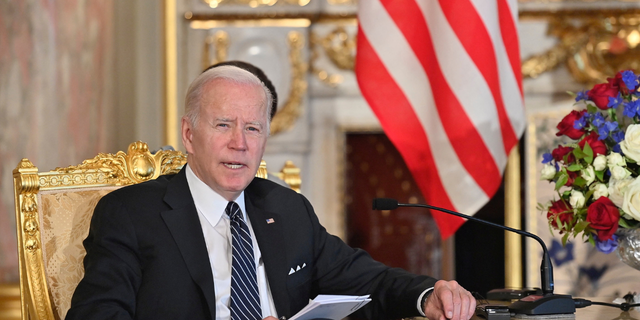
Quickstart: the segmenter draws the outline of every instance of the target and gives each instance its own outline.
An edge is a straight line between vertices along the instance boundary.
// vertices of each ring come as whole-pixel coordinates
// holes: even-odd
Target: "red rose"
[[[629,91],[626,85],[622,79],[622,72],[624,71],[619,71],[614,78],[607,78],[608,83],[609,82],[610,86],[618,89],[618,91],[624,94],[629,94]]]
[[[593,101],[598,108],[604,110],[608,110],[607,105],[609,101],[609,97],[617,97],[619,92],[617,85],[611,82],[606,83],[598,84],[593,87],[593,89],[589,90],[587,94],[589,99],[589,100]]]
[[[600,241],[603,241],[612,239],[612,235],[617,231],[620,214],[618,209],[609,198],[602,196],[588,207],[586,221],[590,222],[590,226],[597,231],[597,236]]]
[[[575,129],[574,126],[575,121],[581,118],[587,111],[586,110],[578,111],[574,110],[564,117],[561,122],[557,126],[558,131],[555,136],[565,135],[575,140],[579,139],[586,131],[583,129]]]
[[[556,149],[553,150],[551,154],[552,154],[553,159],[557,162],[563,161],[567,164],[571,164],[571,163],[575,162],[575,156],[571,153],[573,150],[573,148],[559,145]],[[565,155],[566,155],[568,154],[567,160],[565,162],[564,159]]]
[[[601,154],[605,155],[607,151],[606,145],[605,145],[603,141],[598,139],[599,135],[595,132],[591,132],[591,133],[582,139],[578,144],[583,151],[586,143],[588,143],[592,150],[593,150],[594,156]]]
[[[561,230],[561,233],[565,231],[565,229],[561,227],[559,229],[557,222],[559,218],[561,224],[569,223],[570,225],[574,217],[572,208],[570,204],[565,201],[561,199],[557,201],[552,202],[551,207],[548,208],[547,217],[551,226],[555,229]]]

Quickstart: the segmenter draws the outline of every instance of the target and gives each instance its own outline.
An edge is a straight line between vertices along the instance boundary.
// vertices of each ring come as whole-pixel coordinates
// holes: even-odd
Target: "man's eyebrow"
[[[252,125],[258,126],[262,127],[264,125],[261,122],[257,121],[250,121],[252,122],[247,122],[247,124]]]

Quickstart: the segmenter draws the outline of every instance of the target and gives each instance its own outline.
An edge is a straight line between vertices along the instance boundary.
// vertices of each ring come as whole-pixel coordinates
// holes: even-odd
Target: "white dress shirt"
[[[211,266],[214,282],[216,305],[216,320],[230,320],[229,302],[230,304],[232,250],[232,238],[230,228],[230,220],[225,211],[228,201],[214,191],[196,176],[187,164],[186,177],[198,214],[205,240]],[[255,260],[257,268],[257,278],[263,318],[269,316],[278,317],[270,290],[264,265],[256,238],[246,212],[244,197],[244,191],[235,201],[239,206],[251,233]]]

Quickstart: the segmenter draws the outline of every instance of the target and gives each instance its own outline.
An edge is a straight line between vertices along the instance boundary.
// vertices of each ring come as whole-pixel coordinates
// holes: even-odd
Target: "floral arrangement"
[[[610,254],[617,246],[617,231],[621,228],[640,228],[640,146],[640,106],[639,77],[630,70],[618,72],[614,78],[608,78],[606,83],[597,84],[590,90],[576,93],[576,105],[582,106],[583,110],[572,110],[557,126],[557,136],[566,136],[573,140],[570,144],[560,145],[549,153],[543,154],[541,178],[553,182],[559,198],[539,207],[547,215],[550,229],[558,230],[563,236],[561,241],[565,245],[571,235],[574,239],[581,235],[583,240],[592,243],[600,251]]]

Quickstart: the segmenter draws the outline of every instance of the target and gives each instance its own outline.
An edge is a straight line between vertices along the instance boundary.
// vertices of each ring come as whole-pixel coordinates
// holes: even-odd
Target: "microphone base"
[[[575,303],[570,295],[565,295],[548,294],[544,295],[530,295],[515,302],[510,305],[509,309],[511,313],[519,314],[536,315],[565,314],[570,314],[575,313]]]

